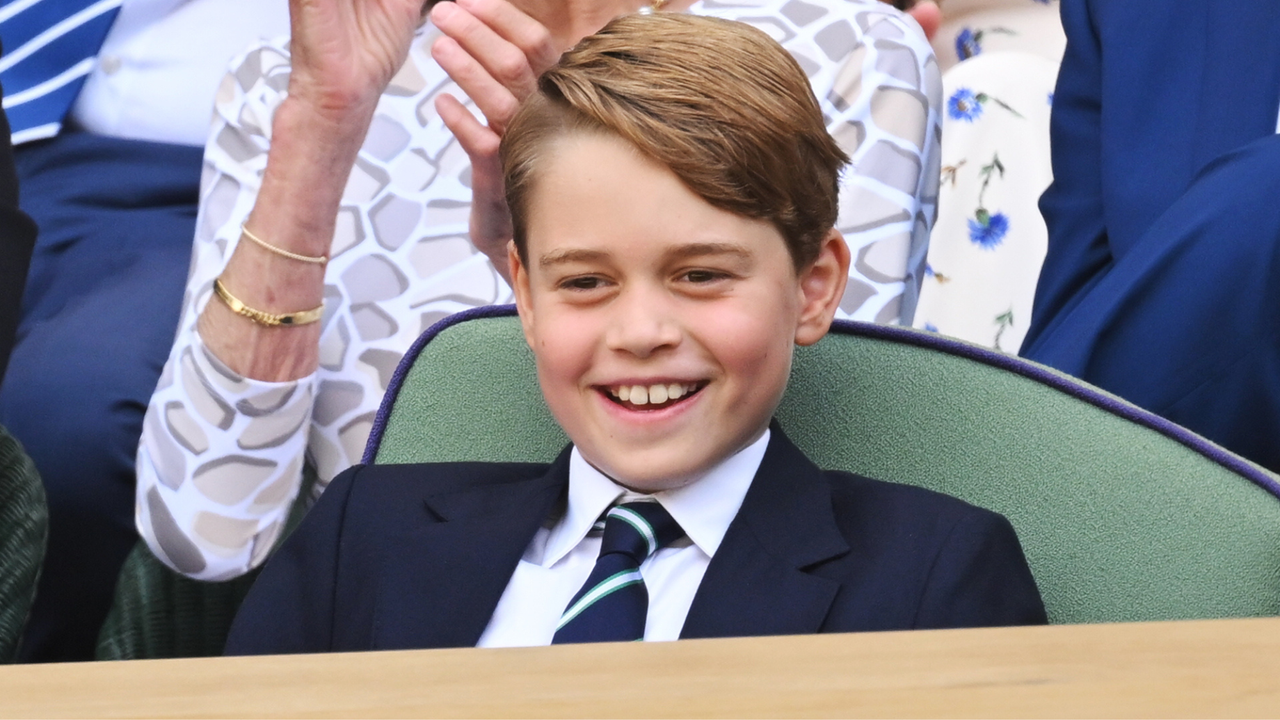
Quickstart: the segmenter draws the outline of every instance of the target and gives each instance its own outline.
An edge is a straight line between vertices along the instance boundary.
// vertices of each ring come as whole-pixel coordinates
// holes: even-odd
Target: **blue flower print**
[[[948,113],[952,119],[972,122],[982,116],[983,106],[978,96],[967,88],[959,88],[949,99],[947,105]]]
[[[1054,93],[1050,91],[1047,95],[1047,99],[1048,105],[1052,106],[1054,101]]]
[[[935,333],[939,332],[937,326],[931,323],[926,322],[924,326],[924,330]]]
[[[982,51],[981,43],[982,35],[981,31],[975,33],[969,28],[965,26],[957,36],[955,42],[956,53],[958,58],[963,61],[981,53]]]
[[[1009,221],[1006,215],[1000,212],[991,214],[980,208],[976,213],[976,217],[967,221],[971,241],[985,249],[993,249],[1001,244],[1009,229]]]

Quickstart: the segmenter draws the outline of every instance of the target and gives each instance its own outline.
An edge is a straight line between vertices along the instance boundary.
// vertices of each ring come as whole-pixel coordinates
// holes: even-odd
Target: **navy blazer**
[[[1058,365],[1034,353],[1036,342],[1129,250],[1211,162],[1229,152],[1275,134],[1280,101],[1280,3],[1275,0],[1061,0],[1061,14],[1068,41],[1054,95],[1051,124],[1053,181],[1039,203],[1049,231],[1048,250],[1036,291],[1035,308],[1022,353]]]
[[[818,469],[775,427],[763,461],[694,598],[680,637],[692,638],[1046,623],[1045,610],[1013,529],[1004,517],[932,491]],[[336,478],[301,525],[264,568],[235,618],[226,649],[229,655],[475,646],[529,542],[551,513],[561,512],[568,492],[568,449],[553,464],[463,463],[355,466]]]

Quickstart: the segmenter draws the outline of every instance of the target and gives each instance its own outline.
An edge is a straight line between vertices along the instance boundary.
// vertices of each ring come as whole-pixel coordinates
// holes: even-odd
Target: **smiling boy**
[[[458,463],[354,467],[334,481],[300,528],[269,563],[244,603],[227,646],[230,654],[599,641],[1044,623],[1044,609],[1012,528],[1001,516],[936,493],[815,468],[770,419],[786,387],[794,346],[816,343],[827,332],[843,293],[850,255],[835,226],[838,172],[848,160],[827,132],[803,71],[783,49],[762,33],[742,24],[675,14],[621,17],[565,55],[509,126],[501,151],[515,234],[508,259],[525,336],[535,355],[542,395],[573,443],[551,464]]]

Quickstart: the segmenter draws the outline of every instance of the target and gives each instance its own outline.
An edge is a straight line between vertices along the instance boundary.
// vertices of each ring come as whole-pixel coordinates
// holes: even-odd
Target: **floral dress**
[[[1049,151],[1049,121],[1054,83],[1065,42],[1055,0],[944,0],[944,23],[933,43],[943,68],[944,110],[939,218],[935,225],[914,325],[1011,353],[1017,351],[1028,327],[1036,282],[1047,245],[1047,233],[1036,202],[1052,180]]]

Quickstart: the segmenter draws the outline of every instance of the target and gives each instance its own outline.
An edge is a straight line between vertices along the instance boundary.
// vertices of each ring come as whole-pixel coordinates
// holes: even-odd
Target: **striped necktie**
[[[563,613],[553,639],[553,644],[643,640],[649,599],[639,567],[653,553],[684,535],[678,524],[658,502],[632,502],[613,507],[606,513],[600,553],[591,574]]]
[[[96,61],[96,57],[121,5],[122,0],[0,0],[0,40],[3,44],[4,55],[0,57],[0,81],[5,93],[3,107],[10,121],[13,145],[56,136],[64,119]]]

